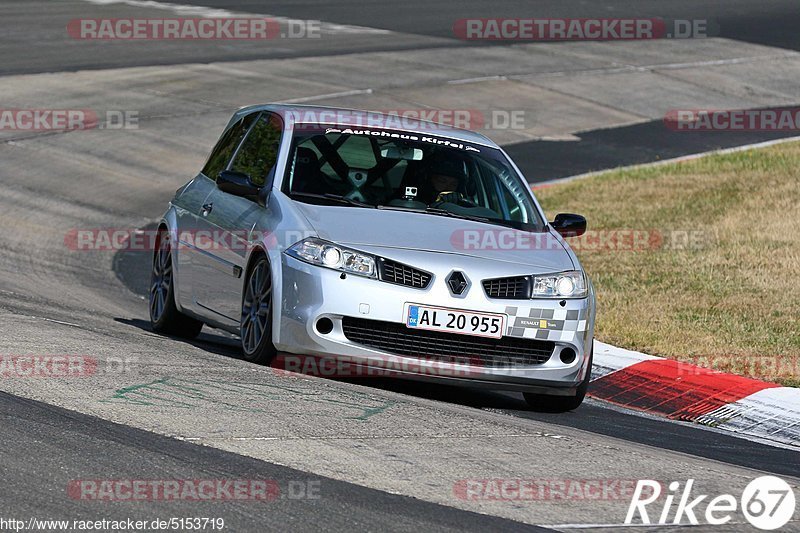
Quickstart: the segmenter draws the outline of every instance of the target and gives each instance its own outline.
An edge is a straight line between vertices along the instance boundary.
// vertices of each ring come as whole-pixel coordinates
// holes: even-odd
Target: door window
[[[283,125],[278,117],[270,113],[262,113],[251,129],[235,156],[231,165],[230,170],[248,175],[253,183],[258,186],[263,186],[270,172],[276,163]]]
[[[209,178],[216,181],[219,173],[226,169],[232,156],[256,118],[259,113],[251,113],[241,119],[224,133],[217,143],[203,169],[202,173]]]

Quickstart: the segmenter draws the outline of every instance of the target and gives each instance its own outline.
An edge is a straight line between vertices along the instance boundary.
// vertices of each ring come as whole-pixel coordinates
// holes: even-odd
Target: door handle
[[[213,210],[213,203],[207,203],[202,206],[202,212],[203,216],[205,216]]]

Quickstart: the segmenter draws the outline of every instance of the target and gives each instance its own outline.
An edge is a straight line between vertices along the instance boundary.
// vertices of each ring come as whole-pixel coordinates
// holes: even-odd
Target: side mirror
[[[252,183],[250,176],[241,172],[231,171],[224,171],[219,174],[216,182],[217,186],[221,191],[240,196],[257,196],[261,188]]]
[[[582,235],[585,233],[587,226],[587,222],[584,216],[574,214],[562,213],[557,215],[551,224],[552,228],[562,235],[564,237],[574,237]]]

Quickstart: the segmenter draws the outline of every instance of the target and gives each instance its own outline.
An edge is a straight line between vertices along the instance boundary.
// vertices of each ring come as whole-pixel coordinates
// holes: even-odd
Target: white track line
[[[344,91],[325,94],[303,97],[293,99],[283,100],[280,103],[287,103],[296,104],[335,98],[367,94],[372,94],[373,90],[374,89],[369,88],[365,89],[357,89]]]
[[[116,4],[123,4],[135,7],[165,10],[183,16],[193,16],[205,18],[229,18],[244,17],[249,18],[254,17],[271,19],[284,23],[308,22],[303,20],[271,15],[240,12],[236,12],[224,9],[149,0],[82,0],[92,4],[106,6]],[[389,30],[352,25],[339,24],[321,21],[320,31],[325,34],[333,35],[338,34],[360,34],[387,35],[393,33]]]

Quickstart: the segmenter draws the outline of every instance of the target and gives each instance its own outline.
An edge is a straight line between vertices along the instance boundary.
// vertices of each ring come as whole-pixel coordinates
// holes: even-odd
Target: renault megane
[[[483,135],[428,122],[399,120],[397,116],[343,109],[280,105],[244,107],[232,117],[200,173],[177,191],[159,225],[150,292],[150,314],[153,330],[193,338],[205,324],[240,335],[245,360],[268,364],[279,352],[321,358],[343,357],[367,366],[393,363],[401,376],[520,391],[533,407],[563,412],[578,407],[585,396],[591,373],[595,300],[592,285],[564,237],[583,234],[587,222],[580,215],[560,214],[549,223],[521,172],[498,146]]]

